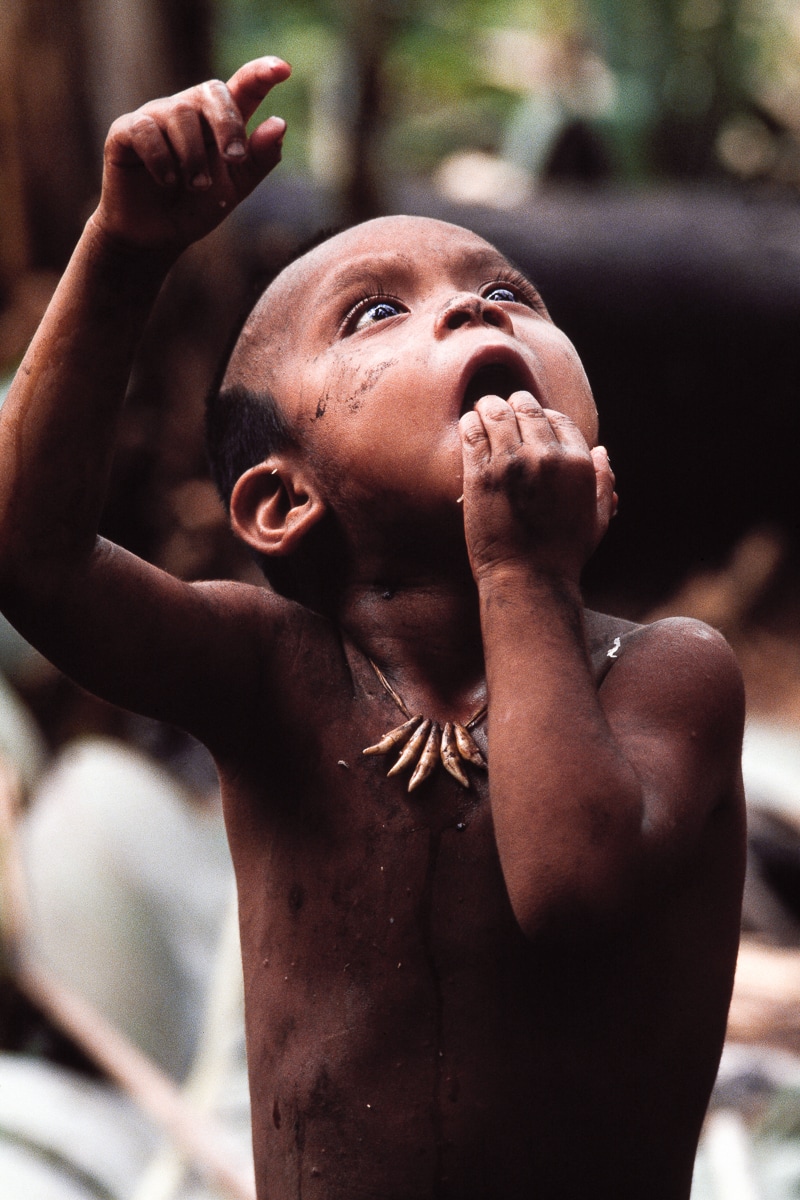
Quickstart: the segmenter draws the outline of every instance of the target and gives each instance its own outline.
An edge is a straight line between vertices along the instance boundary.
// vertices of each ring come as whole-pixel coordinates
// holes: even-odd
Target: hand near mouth
[[[569,417],[555,410],[543,408],[530,392],[518,391],[505,400],[498,396],[484,396],[460,419],[464,475],[464,521],[473,573],[478,580],[485,572],[523,565],[542,574],[578,583],[582,568],[605,533],[615,507],[614,478],[603,446],[590,450],[580,430]]]
[[[507,401],[513,393],[524,392],[539,395],[536,384],[529,366],[519,354],[508,347],[487,346],[473,358],[467,369],[466,377],[462,385],[463,389],[461,414],[471,411],[483,396],[498,396]]]

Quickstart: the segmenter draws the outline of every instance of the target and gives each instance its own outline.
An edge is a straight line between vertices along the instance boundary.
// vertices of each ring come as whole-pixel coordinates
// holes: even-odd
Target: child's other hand
[[[461,418],[464,477],[464,516],[468,550],[476,578],[499,567],[525,565],[546,575],[578,582],[583,566],[604,535],[616,506],[613,475],[603,446],[590,450],[581,432],[569,416],[541,406],[530,393],[519,392],[506,401],[494,396],[483,397],[472,411]]]
[[[278,58],[264,57],[244,64],[225,85],[220,80],[200,84],[168,98],[153,101],[113,122],[106,141],[102,195],[92,222],[103,235],[124,246],[178,252],[213,230],[280,160],[285,122],[272,116],[247,137],[246,123],[273,86],[289,77],[290,66]]]
[[[596,486],[595,536],[590,555],[597,547],[606,533],[610,523],[617,512],[619,500],[615,487],[616,481],[611,465],[607,449],[601,445],[593,448],[590,453],[594,463]]]

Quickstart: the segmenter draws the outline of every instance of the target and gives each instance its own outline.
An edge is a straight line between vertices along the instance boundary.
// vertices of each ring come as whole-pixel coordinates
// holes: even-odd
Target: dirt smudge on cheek
[[[335,379],[329,382],[317,400],[315,410],[309,419],[313,422],[325,416],[330,404],[343,403],[352,415],[358,412],[369,393],[375,388],[386,371],[397,365],[399,360],[395,358],[379,362],[360,373],[356,364],[354,371],[352,362],[338,369]],[[353,384],[353,375],[357,381]]]
[[[385,371],[395,366],[399,360],[395,358],[383,361],[370,368],[358,389],[358,394],[363,394],[373,389],[377,384]]]
[[[347,402],[348,411],[355,413],[359,411],[367,394],[376,387],[385,371],[397,365],[398,359],[390,359],[379,363],[372,367],[366,372],[352,395]]]

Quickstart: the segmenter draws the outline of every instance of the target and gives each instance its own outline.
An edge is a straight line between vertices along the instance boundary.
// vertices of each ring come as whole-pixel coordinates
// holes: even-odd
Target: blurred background
[[[800,473],[796,463],[800,423],[800,4],[794,0],[351,0],[5,0],[0,10],[0,398],[8,383],[98,195],[104,135],[113,118],[153,97],[231,72],[249,57],[275,52],[293,63],[293,75],[267,103],[289,121],[282,165],[226,225],[185,257],[161,296],[134,371],[103,532],[185,578],[255,577],[250,562],[233,544],[205,467],[202,399],[252,286],[270,277],[296,245],[319,231],[383,213],[414,212],[455,220],[490,238],[532,277],[587,365],[618,481],[620,514],[585,577],[589,603],[639,620],[679,611],[707,619],[730,637],[745,671],[750,715],[745,767],[751,813],[750,859],[744,925],[748,937],[732,1019],[731,1065],[720,1086],[717,1164],[695,1184],[701,1196],[800,1196],[800,1006]],[[56,779],[68,796],[73,747],[114,747],[175,785],[177,812],[198,814],[214,864],[220,845],[213,775],[202,751],[177,733],[124,715],[78,692],[3,627],[0,664],[7,686],[0,751],[11,765],[26,838]],[[0,1045],[87,1073],[84,1053],[10,979],[0,998]],[[174,965],[170,989],[196,989],[183,1058],[146,1046],[176,1080],[187,1076],[210,966],[197,967],[190,986]],[[49,942],[61,942],[69,917],[59,892],[29,919],[46,923],[47,903],[57,911]],[[715,1174],[735,1159],[753,1191],[723,1191]],[[106,759],[99,794],[122,787]],[[35,849],[27,848],[27,889],[36,889]],[[124,1025],[125,1019],[96,989],[92,999]]]

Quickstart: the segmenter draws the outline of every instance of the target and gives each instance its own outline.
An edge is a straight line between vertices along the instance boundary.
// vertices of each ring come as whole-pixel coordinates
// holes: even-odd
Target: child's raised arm
[[[598,691],[589,655],[579,583],[580,571],[609,520],[614,482],[602,447],[590,451],[578,427],[562,413],[542,408],[532,396],[520,392],[508,401],[488,396],[462,418],[465,523],[473,570],[479,589],[489,697],[490,790],[497,845],[511,901],[521,927],[532,936],[547,928],[587,930],[636,912],[647,893],[658,895],[661,883],[686,876],[687,864],[703,862],[718,884],[713,903],[726,908],[735,929],[743,869],[743,814],[740,763],[744,693],[737,665],[723,638],[698,622],[672,620],[643,627],[607,647],[616,660]]]
[[[82,684],[108,699],[180,722],[203,734],[201,678],[213,686],[231,675],[249,656],[230,635],[237,621],[221,620],[220,586],[190,587],[96,537],[119,414],[138,340],[166,273],[187,246],[212,231],[279,161],[285,122],[272,116],[247,137],[246,122],[272,87],[289,76],[288,64],[269,56],[245,64],[227,83],[209,82],[147,105],[113,123],[106,143],[102,195],[20,368],[0,415],[0,605],[25,636]]]

